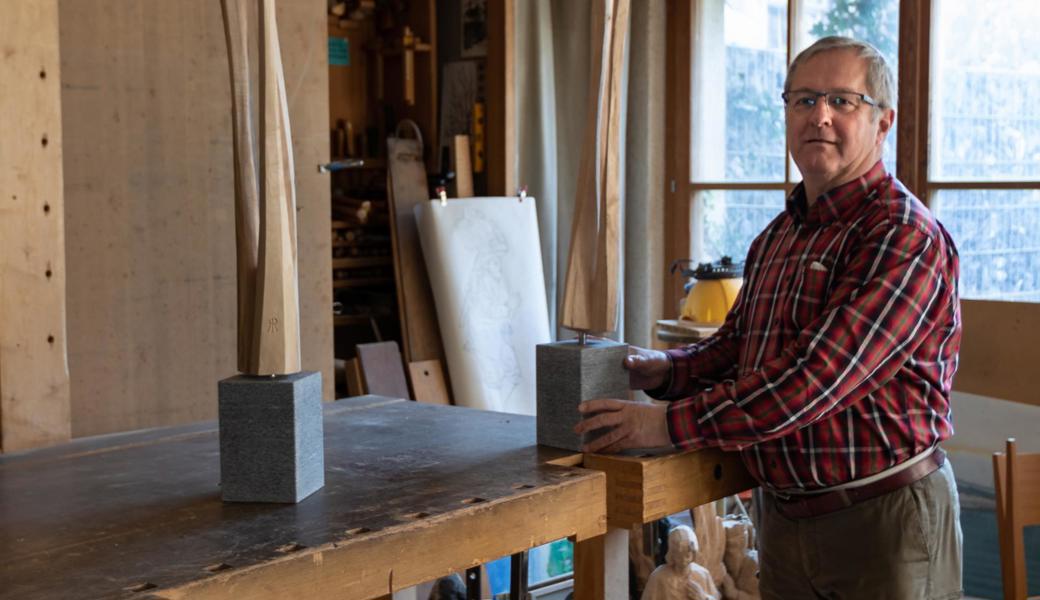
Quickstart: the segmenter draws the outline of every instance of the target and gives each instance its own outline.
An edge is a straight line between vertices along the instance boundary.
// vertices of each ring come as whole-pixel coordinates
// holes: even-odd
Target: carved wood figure
[[[716,585],[722,585],[726,572],[723,561],[726,545],[726,537],[722,518],[718,516],[714,503],[707,503],[690,510],[690,514],[698,535],[699,542],[699,548],[695,555],[694,560],[709,571]]]
[[[594,45],[591,55],[591,72],[597,74],[598,86],[590,90],[581,160],[579,168],[572,233],[560,323],[565,327],[574,331],[604,333],[617,330],[621,168],[620,157],[624,121],[622,113],[625,74],[624,63],[629,24],[630,0],[599,0],[593,3],[593,32],[603,31],[601,39],[593,35]]]
[[[654,569],[648,581],[640,600],[720,600],[721,596],[708,570],[692,561],[699,548],[697,536],[689,526],[681,525],[672,529],[668,538],[668,552],[666,556],[666,564]]]
[[[726,574],[722,586],[723,600],[756,600],[760,598],[758,582],[758,552],[750,547],[750,536],[753,526],[748,519],[727,517],[724,521],[726,540],[724,559]]]
[[[259,58],[259,103],[254,111],[250,59],[250,15],[246,4],[252,0],[222,0],[222,5],[232,87],[232,117],[234,141],[236,238],[238,281],[238,367],[241,372],[252,375],[280,375],[300,372],[299,306],[296,255],[295,189],[288,107],[277,30],[275,0],[257,0]],[[254,118],[258,120],[260,127],[254,128]]]

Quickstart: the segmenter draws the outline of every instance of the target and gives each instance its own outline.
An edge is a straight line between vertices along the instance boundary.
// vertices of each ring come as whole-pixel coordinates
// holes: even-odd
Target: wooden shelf
[[[334,315],[334,326],[357,325],[367,325],[374,316],[366,315]]]
[[[391,266],[393,263],[391,256],[376,256],[372,257],[358,257],[336,258],[332,259],[332,269],[343,269],[367,267],[386,266]]]
[[[333,280],[333,289],[368,287],[373,287],[383,285],[393,284],[395,280],[391,277],[381,277],[377,278],[367,278],[349,279]]]

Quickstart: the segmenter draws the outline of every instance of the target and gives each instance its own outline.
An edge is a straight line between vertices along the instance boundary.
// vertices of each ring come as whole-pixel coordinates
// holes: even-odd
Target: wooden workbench
[[[215,423],[82,439],[58,447],[0,457],[0,596],[28,600],[36,598],[313,598],[368,599],[563,537],[573,537],[579,544],[606,533],[605,474],[546,462],[564,454],[536,446],[534,418],[370,396],[327,404],[325,416],[326,485],[297,505],[227,504],[220,501],[218,440]],[[592,598],[603,583],[584,587],[578,596]],[[602,555],[583,551],[581,563],[600,560]],[[581,572],[575,585],[584,586]]]
[[[604,472],[607,477],[607,501],[608,523],[610,527],[628,529],[750,489],[758,485],[745,468],[739,454],[713,448],[664,454],[618,455],[589,454],[584,457],[583,467]]]

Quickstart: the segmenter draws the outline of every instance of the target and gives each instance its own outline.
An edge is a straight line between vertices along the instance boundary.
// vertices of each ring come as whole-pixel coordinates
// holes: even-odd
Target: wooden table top
[[[316,597],[334,590],[337,598],[372,598],[563,537],[585,540],[606,532],[606,478],[603,473],[548,463],[555,459],[574,462],[569,453],[535,445],[535,418],[371,396],[329,403],[325,408],[326,487],[296,505],[223,503],[219,492],[219,450],[216,422],[82,439],[61,446],[0,457],[0,596],[15,598],[263,598]]]

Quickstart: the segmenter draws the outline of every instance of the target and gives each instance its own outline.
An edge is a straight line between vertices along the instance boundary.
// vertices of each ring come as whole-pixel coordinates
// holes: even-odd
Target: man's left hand
[[[631,448],[651,448],[668,447],[672,445],[667,424],[667,404],[662,404],[610,399],[598,399],[583,402],[578,407],[580,413],[587,416],[574,427],[575,433],[581,434],[601,428],[612,428],[610,431],[584,445],[581,449],[585,452],[597,452],[612,453]]]

